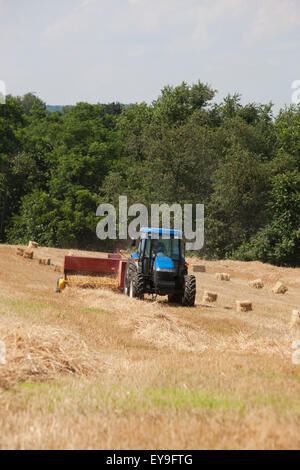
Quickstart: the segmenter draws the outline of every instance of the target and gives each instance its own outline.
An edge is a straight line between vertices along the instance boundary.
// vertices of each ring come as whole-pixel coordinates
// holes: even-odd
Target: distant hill
[[[62,112],[63,110],[63,108],[69,108],[73,106],[71,105],[64,106],[62,105],[46,105],[46,107],[47,111],[52,112],[58,112],[56,111]]]
[[[62,112],[63,110],[63,108],[70,108],[74,106],[72,105],[46,105],[46,107],[47,111],[52,112]],[[111,104],[107,104],[103,105],[106,106],[109,114],[109,111],[114,111],[113,114],[115,113],[118,114],[116,107],[123,107],[124,105],[125,109],[128,109],[130,105],[131,104],[122,104],[112,103]]]

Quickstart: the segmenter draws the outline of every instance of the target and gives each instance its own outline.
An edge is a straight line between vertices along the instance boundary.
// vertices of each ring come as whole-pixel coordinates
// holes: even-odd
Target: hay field
[[[300,449],[300,366],[292,363],[292,342],[300,338],[300,329],[288,327],[293,309],[300,309],[300,269],[278,268],[256,262],[246,263],[229,261],[215,262],[201,261],[206,267],[206,273],[197,273],[197,296],[195,308],[190,309],[168,304],[163,296],[153,303],[150,298],[139,301],[108,290],[68,288],[61,294],[55,294],[56,281],[59,275],[52,266],[39,265],[37,259],[27,260],[15,255],[15,247],[0,245],[0,340],[6,344],[6,364],[0,364],[0,449]],[[57,266],[70,251],[47,248],[34,249],[35,257],[50,258]],[[253,312],[236,313],[235,300],[250,300],[253,304]],[[219,293],[217,302],[209,305],[202,302],[203,290]],[[285,282],[289,290],[285,295],[275,295],[270,291],[277,281]],[[248,287],[248,282],[258,278],[264,280],[265,288],[258,290]],[[215,280],[215,272],[228,272],[231,277],[230,283]],[[71,251],[86,256],[87,252]]]

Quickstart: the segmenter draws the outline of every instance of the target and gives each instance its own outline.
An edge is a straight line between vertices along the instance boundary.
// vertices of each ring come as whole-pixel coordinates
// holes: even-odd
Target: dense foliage
[[[274,118],[271,104],[261,105],[253,103],[243,106],[238,95],[229,96],[217,105],[214,101],[215,91],[200,81],[189,87],[185,82],[176,87],[165,86],[159,98],[150,105],[143,103],[124,107],[117,103],[106,105],[82,103],[50,113],[41,99],[30,93],[22,97],[7,97],[6,104],[0,105],[0,242],[25,243],[31,238],[42,244],[61,247],[102,247],[95,233],[97,223],[96,208],[102,202],[118,203],[118,195],[128,195],[129,203],[140,202],[148,206],[152,203],[205,203],[205,246],[199,255],[210,258],[230,257],[247,260],[256,259],[281,265],[300,266],[300,108],[294,106],[283,110]]]

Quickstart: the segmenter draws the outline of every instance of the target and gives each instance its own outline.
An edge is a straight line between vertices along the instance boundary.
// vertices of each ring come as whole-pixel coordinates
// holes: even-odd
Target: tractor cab
[[[148,227],[142,227],[140,233],[137,245],[137,251],[132,254],[127,266],[124,283],[124,292],[132,296],[141,297],[146,293],[157,295],[168,295],[170,301],[188,304],[194,304],[195,296],[195,277],[187,275],[187,265],[185,262],[185,247],[182,238],[182,232],[178,230],[174,230]],[[188,292],[185,286],[186,281],[192,282],[192,293],[187,301],[184,294]]]
[[[132,254],[132,258],[137,262],[141,272],[145,275],[151,275],[152,271],[173,272],[177,272],[180,264],[184,263],[184,250],[182,238],[182,234],[180,231],[160,229],[154,229],[143,227],[141,230],[138,242],[137,252]],[[162,238],[167,236],[170,238]]]

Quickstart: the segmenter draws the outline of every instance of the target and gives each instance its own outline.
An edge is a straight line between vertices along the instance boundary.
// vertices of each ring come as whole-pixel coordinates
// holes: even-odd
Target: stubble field
[[[203,261],[207,272],[197,274],[197,299],[194,309],[169,304],[163,296],[153,303],[150,298],[139,301],[105,289],[66,288],[61,294],[54,293],[58,275],[53,266],[40,266],[37,260],[25,260],[15,254],[15,247],[0,245],[0,340],[6,344],[6,364],[0,365],[0,448],[29,449],[300,449],[300,366],[292,363],[292,342],[300,338],[300,328],[289,328],[293,308],[300,309],[300,269],[278,268],[256,262],[246,263],[230,261],[215,262]],[[60,265],[67,250],[37,248],[35,257],[50,257],[53,264]],[[236,313],[235,300],[252,300],[253,312]],[[209,305],[202,302],[203,290],[218,292],[218,302]],[[283,295],[275,295],[270,290],[279,279],[290,289]],[[248,287],[248,282],[259,277],[265,282],[265,289],[258,290]],[[232,277],[230,283],[215,280],[215,272],[228,272]],[[74,250],[73,254],[88,254]]]

